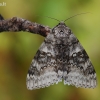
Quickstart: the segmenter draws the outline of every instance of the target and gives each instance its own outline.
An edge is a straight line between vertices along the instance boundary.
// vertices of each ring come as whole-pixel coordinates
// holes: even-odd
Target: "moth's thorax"
[[[60,38],[69,37],[70,33],[71,35],[71,30],[68,28],[64,22],[60,22],[57,26],[52,29],[52,33],[53,33],[55,37]]]

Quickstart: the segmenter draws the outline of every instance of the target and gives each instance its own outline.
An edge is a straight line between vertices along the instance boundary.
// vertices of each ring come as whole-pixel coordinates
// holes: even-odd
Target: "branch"
[[[34,23],[24,19],[16,17],[14,17],[10,19],[6,20],[4,20],[4,19],[0,14],[0,32],[10,31],[11,32],[25,31],[28,32],[41,35],[45,37],[46,37],[49,32],[50,32],[51,28],[50,28],[46,26],[41,25],[37,23]]]

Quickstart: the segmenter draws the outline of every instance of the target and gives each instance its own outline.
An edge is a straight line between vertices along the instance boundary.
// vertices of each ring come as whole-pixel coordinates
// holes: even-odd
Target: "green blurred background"
[[[81,15],[73,18],[67,21],[66,22],[67,26],[69,26],[77,37],[89,55],[94,66],[97,74],[98,84],[96,88],[94,89],[90,89],[78,88],[71,86],[66,85],[64,86],[62,82],[57,85],[54,85],[47,88],[37,90],[33,90],[31,91],[26,89],[26,75],[32,59],[44,39],[44,37],[26,32],[4,32],[0,33],[0,100],[100,100],[100,73],[99,69],[100,61],[100,0],[4,0],[0,0],[0,3],[5,2],[7,6],[0,6],[0,12],[4,17],[6,20],[15,16],[19,17],[35,22],[52,27],[56,26],[58,23],[57,21],[42,16],[47,16],[55,18],[59,20],[64,20],[76,14],[86,12],[90,12],[90,14]]]

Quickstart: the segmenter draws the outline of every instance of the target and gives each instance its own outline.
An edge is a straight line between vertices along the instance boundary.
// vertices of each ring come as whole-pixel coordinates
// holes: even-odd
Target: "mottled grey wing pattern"
[[[63,76],[64,80],[64,84],[73,85],[75,85],[77,87],[92,88],[95,88],[97,83],[96,76],[96,74],[93,66],[86,52],[79,42],[73,34],[71,34],[70,37],[70,42],[68,46],[69,48],[69,57],[67,65],[65,65],[65,71],[64,69],[65,74]]]
[[[48,36],[47,36],[37,52],[32,62],[27,75],[27,88],[31,90],[34,89],[46,87],[50,86],[52,84],[57,83],[63,80],[64,80],[64,84],[73,85],[77,87],[91,88],[95,88],[97,83],[96,78],[96,74],[93,65],[92,65],[86,52],[79,42],[78,40],[71,31],[65,24],[65,23],[62,22],[57,25],[57,26],[53,28]]]
[[[34,89],[40,88],[47,87],[52,84],[53,84],[58,81],[57,78],[56,65],[57,67],[55,54],[54,50],[55,52],[55,46],[54,46],[55,44],[53,40],[54,40],[54,36],[51,34],[49,34],[45,39],[41,46],[40,47],[31,63],[31,65],[28,72],[27,77],[27,88],[31,90]]]

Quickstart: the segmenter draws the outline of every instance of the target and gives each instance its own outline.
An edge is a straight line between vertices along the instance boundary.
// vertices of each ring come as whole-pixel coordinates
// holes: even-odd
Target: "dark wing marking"
[[[64,78],[64,84],[73,85],[75,85],[77,87],[92,88],[95,88],[97,84],[96,75],[94,68],[86,52],[77,39],[72,33],[69,37],[69,41],[70,41],[68,48],[69,48],[69,56],[68,65],[65,66],[66,71],[64,72],[67,73],[63,76]]]

